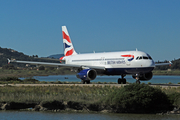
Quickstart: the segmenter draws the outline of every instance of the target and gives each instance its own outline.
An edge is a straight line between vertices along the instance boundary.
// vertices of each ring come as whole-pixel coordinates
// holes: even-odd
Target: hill
[[[58,59],[64,56],[64,54],[54,54],[56,55],[51,55],[47,57],[50,58]]]
[[[56,62],[59,63],[59,61],[57,61],[50,59],[42,58],[38,58],[38,56],[36,55],[31,56],[25,55],[25,54],[12,49],[5,48],[1,48],[0,46],[0,67],[4,66],[2,65],[7,65],[7,58],[12,59],[14,59],[26,61],[31,61],[46,62],[54,62],[52,63]],[[23,64],[13,63],[13,65],[21,67],[25,67],[25,64]]]

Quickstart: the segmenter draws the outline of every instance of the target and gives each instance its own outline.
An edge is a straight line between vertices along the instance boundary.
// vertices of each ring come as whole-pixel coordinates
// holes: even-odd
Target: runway
[[[7,86],[18,86],[16,87],[25,86],[79,86],[83,87],[85,86],[94,87],[92,86],[103,87],[107,86],[114,87],[121,87],[126,85],[130,85],[128,84],[0,84],[1,87],[9,85]],[[175,88],[180,87],[180,84],[148,84],[151,86],[156,87],[160,87],[164,88],[169,87],[177,87]]]

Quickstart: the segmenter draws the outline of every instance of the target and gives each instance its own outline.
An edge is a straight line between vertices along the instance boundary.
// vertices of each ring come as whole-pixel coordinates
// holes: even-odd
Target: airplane
[[[153,76],[153,72],[152,74],[153,69],[157,66],[164,65],[169,65],[173,64],[169,61],[169,63],[163,63],[155,64],[155,63],[150,55],[144,52],[136,50],[134,51],[127,51],[113,52],[95,53],[81,54],[77,54],[77,53],[74,48],[67,29],[66,26],[62,26],[62,30],[64,49],[64,56],[60,58],[60,63],[37,62],[28,61],[10,60],[8,58],[8,63],[13,62],[29,64],[44,65],[54,66],[59,67],[69,67],[73,69],[70,69],[78,73],[77,74],[76,77],[80,79],[81,79],[82,83],[85,84],[89,84],[91,80],[95,79],[97,75],[119,75],[122,77],[117,80],[118,84],[126,84],[126,80],[124,77],[127,75],[132,75],[133,78],[136,79],[136,83],[140,83],[140,81],[145,81],[150,80]]]

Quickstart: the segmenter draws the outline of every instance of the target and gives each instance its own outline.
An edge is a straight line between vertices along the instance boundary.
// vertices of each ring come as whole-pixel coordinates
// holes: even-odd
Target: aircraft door
[[[105,57],[101,57],[101,62],[100,63],[101,65],[105,65],[106,64]]]

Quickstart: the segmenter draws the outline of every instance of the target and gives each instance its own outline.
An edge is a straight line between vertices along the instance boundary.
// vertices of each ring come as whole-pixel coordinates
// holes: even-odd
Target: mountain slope
[[[56,55],[51,55],[47,57],[49,58],[53,58],[58,59],[64,56],[64,54],[54,54]]]
[[[50,59],[46,59],[34,57],[26,55],[20,52],[16,51],[12,49],[2,48],[0,46],[0,67],[4,66],[2,65],[7,65],[7,58],[12,59],[14,59],[26,61],[31,61],[46,62],[54,62],[52,63],[57,62],[58,64],[58,61],[55,61]],[[26,65],[24,64],[13,63],[13,65],[21,67],[23,67]]]

